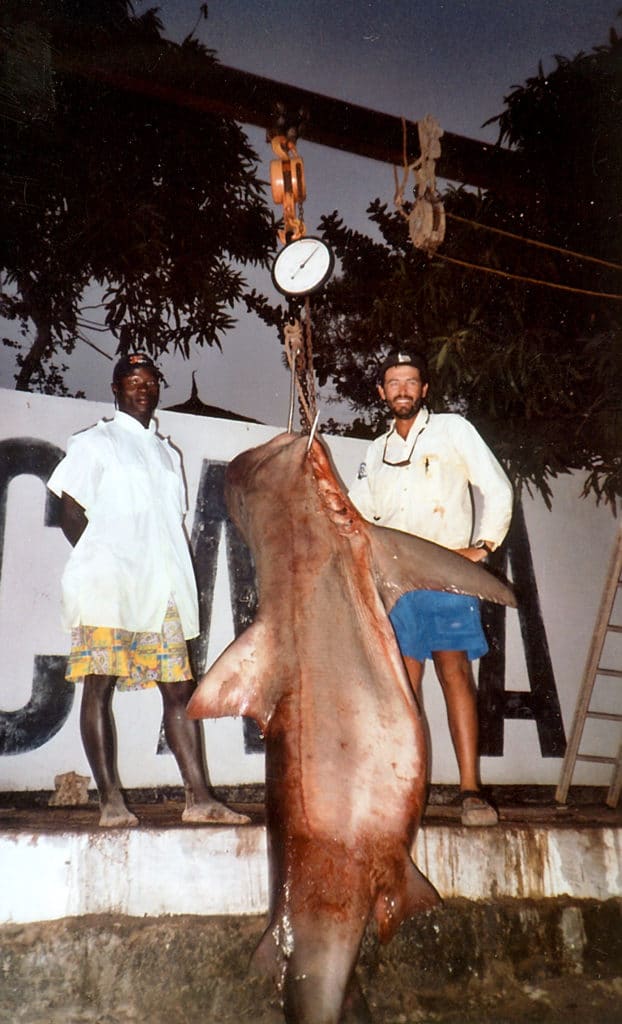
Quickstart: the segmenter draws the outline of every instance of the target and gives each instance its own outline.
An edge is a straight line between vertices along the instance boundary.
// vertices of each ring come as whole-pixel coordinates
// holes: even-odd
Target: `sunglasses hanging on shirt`
[[[428,409],[427,417],[425,422],[418,432],[415,438],[409,454],[407,458],[396,462],[391,461],[387,459],[387,448],[389,440],[395,431],[395,426],[390,430],[386,438],[383,452],[382,461],[386,465],[398,468],[408,466],[411,462],[417,442],[427,426],[430,418],[430,414]]]

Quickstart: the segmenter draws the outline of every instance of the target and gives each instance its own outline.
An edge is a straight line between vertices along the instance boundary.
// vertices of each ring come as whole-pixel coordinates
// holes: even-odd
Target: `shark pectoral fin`
[[[404,884],[399,892],[380,892],[376,901],[374,912],[379,938],[383,943],[390,941],[403,921],[416,914],[430,910],[440,902],[440,896],[412,861],[408,859]]]
[[[510,587],[479,565],[457,553],[427,540],[391,528],[369,526],[369,535],[372,551],[374,570],[379,591],[386,609],[390,611],[401,596],[409,591],[423,589],[469,594],[490,601],[515,607],[516,599]]]
[[[230,644],[198,682],[198,686],[187,707],[187,714],[191,719],[246,716],[255,719],[263,732],[267,727],[278,699],[272,661],[268,666],[263,653],[275,648],[270,641],[267,628],[259,618],[249,628]]]

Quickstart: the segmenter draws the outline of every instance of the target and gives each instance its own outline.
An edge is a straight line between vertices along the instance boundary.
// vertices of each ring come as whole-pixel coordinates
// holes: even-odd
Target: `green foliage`
[[[556,56],[556,68],[546,76],[540,64],[537,74],[505,97],[505,110],[495,118],[500,130],[500,140],[526,154],[531,167],[533,183],[542,191],[546,201],[541,205],[542,225],[550,241],[607,259],[622,260],[622,239],[619,228],[619,184],[622,179],[622,41],[612,27],[608,44],[595,47],[589,54],[581,53],[572,59]]]
[[[242,266],[266,262],[276,240],[273,219],[256,176],[256,156],[239,126],[225,118],[177,104],[176,89],[191,91],[193,82],[207,80],[216,63],[215,56],[189,37],[179,46],[163,40],[154,9],[137,18],[126,0],[96,0],[87,4],[69,1],[20,2],[5,7],[0,26],[4,58],[0,71],[0,115],[4,131],[3,172],[0,182],[3,214],[0,272],[4,282],[4,314],[19,321],[29,347],[19,357],[18,389],[46,389],[58,379],[49,366],[55,352],[72,353],[82,322],[85,289],[96,281],[103,295],[104,324],[118,340],[120,350],[140,345],[154,354],[175,350],[188,357],[191,344],[217,345],[234,323],[233,308],[247,293]],[[48,75],[37,72],[47,61]],[[126,88],[131,78],[139,87]]]
[[[451,258],[535,281],[548,281],[584,290],[622,294],[622,272],[476,227],[483,225],[605,259],[622,261],[619,227],[612,198],[622,178],[622,49],[614,32],[608,45],[569,61],[559,58],[557,69],[545,78],[542,73],[509,96],[499,121],[503,140],[520,148],[527,159],[535,198],[529,206],[521,199],[449,189],[443,197],[447,214],[447,237],[433,259],[412,247],[404,218],[375,199],[367,210],[380,235],[379,241],[347,228],[336,212],[322,220],[322,233],[337,253],[340,269],[313,310],[317,374],[321,385],[331,380],[338,395],[360,414],[355,431],[365,437],[384,428],[386,411],[376,391],[378,367],[387,350],[397,345],[417,347],[427,354],[433,374],[429,397],[434,408],[461,412],[475,424],[507,468],[515,484],[538,490],[549,504],[552,478],[576,469],[585,473],[585,491],[615,507],[622,490],[622,302],[494,275],[450,263]]]

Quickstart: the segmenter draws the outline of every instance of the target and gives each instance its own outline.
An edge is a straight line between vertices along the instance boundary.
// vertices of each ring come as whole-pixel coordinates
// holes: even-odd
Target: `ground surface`
[[[504,787],[491,788],[491,796],[498,808],[501,823],[545,825],[573,828],[593,826],[622,827],[622,805],[612,809],[605,804],[605,789],[588,787],[572,790],[568,804],[560,805],[555,802],[553,787]],[[0,793],[0,829],[7,830],[19,829],[49,831],[84,830],[97,825],[98,813],[95,792],[89,793],[89,803],[81,806],[48,806],[50,792],[25,792]],[[128,804],[146,827],[178,827],[182,808],[180,791],[176,786],[155,791],[128,791]],[[424,815],[424,822],[459,824],[460,809],[456,801],[457,787],[433,787]],[[252,786],[218,792],[219,798],[228,802],[236,809],[249,814],[254,824],[264,823],[263,787]]]
[[[5,1024],[240,1024],[283,1024],[278,995],[270,982],[247,974],[248,959],[262,931],[263,922],[255,918],[220,919],[186,918],[132,919],[106,916],[0,928],[0,963],[5,974],[0,993],[0,1023]],[[433,914],[421,929],[405,928],[389,946],[379,948],[372,938],[367,939],[357,972],[372,1010],[374,1024],[536,1024],[618,1024],[622,1019],[622,971],[616,976],[610,959],[595,970],[593,965],[568,965],[561,973],[536,936],[531,957],[524,942],[522,950],[497,945],[498,956],[489,956],[478,971],[459,936],[462,931],[470,946],[474,929],[482,930],[483,920],[501,936],[517,924],[483,907],[474,920],[469,906],[453,905]],[[620,906],[608,916],[620,933]],[[537,908],[522,908],[536,922]]]
[[[372,932],[365,938],[357,971],[377,1024],[618,1024],[622,1021],[622,899],[604,902],[558,899],[534,901],[512,900],[481,903],[452,899],[433,911],[405,923],[391,943],[380,947]],[[0,926],[0,1024],[284,1024],[278,994],[270,981],[248,975],[248,961],[266,922],[257,917],[213,918],[186,916],[147,918],[94,915],[58,921]],[[607,809],[601,796],[557,807],[549,792],[529,795],[505,791],[499,800],[501,821],[575,828],[598,825],[622,827],[622,811]],[[0,827],[4,832],[90,830],[96,827],[99,810],[93,801],[82,807],[47,807],[48,795],[0,794]],[[178,828],[182,805],[179,793],[148,795],[128,794],[143,827]],[[448,793],[428,804],[427,821],[459,822],[459,810]],[[251,793],[231,802],[260,823],[264,808]]]

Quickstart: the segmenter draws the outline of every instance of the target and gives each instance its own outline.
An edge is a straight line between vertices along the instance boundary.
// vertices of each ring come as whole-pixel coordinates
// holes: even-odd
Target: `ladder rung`
[[[614,757],[601,756],[597,755],[577,754],[576,759],[578,761],[608,764],[617,764],[617,759]]]
[[[622,714],[588,710],[597,676],[622,679],[622,669],[604,668],[599,665],[608,633],[622,634],[622,625],[619,614],[614,611],[615,602],[622,587],[622,524],[618,528],[599,608],[588,652],[559,782],[555,796],[556,802],[565,803],[575,766],[578,761],[614,766],[614,770],[606,801],[609,806],[616,806],[622,791],[622,744],[616,757],[578,753],[585,723],[588,717],[616,722],[622,722]],[[613,664],[620,664],[620,659],[616,658]]]

